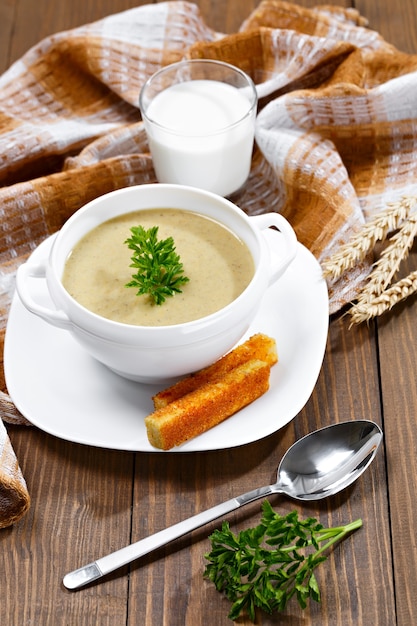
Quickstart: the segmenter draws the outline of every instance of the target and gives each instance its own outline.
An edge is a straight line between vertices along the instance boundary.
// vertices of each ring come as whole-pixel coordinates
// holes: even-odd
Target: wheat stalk
[[[374,247],[378,241],[384,241],[390,232],[398,228],[402,221],[407,217],[417,201],[417,197],[404,197],[399,201],[394,203],[390,203],[387,208],[380,212],[369,222],[347,243],[340,248],[337,252],[322,263],[323,274],[326,279],[330,277],[337,279],[346,271],[353,268],[355,264],[363,260],[366,256]]]
[[[410,275],[396,283],[382,293],[366,301],[361,301],[351,307],[349,312],[351,316],[352,324],[358,324],[362,322],[367,321],[391,309],[396,304],[417,291],[417,271],[413,271]]]

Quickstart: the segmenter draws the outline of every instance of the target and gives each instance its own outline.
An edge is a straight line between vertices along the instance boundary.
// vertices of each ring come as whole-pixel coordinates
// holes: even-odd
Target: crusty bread
[[[277,362],[278,358],[276,344],[275,340],[264,334],[259,333],[254,335],[245,342],[235,348],[213,364],[181,380],[177,383],[153,396],[154,409],[163,408],[175,400],[199,388],[201,385],[219,380],[228,372],[234,368],[250,360],[257,359],[265,362],[272,366]]]
[[[220,380],[205,383],[195,390],[159,409],[145,418],[145,422],[148,438],[151,444],[157,448],[167,450],[179,445],[218,424],[259,397],[269,389],[270,364],[261,360],[250,360],[225,373]]]

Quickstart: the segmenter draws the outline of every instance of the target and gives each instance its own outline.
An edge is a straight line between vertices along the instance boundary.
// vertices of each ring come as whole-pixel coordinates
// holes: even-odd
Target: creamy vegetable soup
[[[249,283],[254,273],[253,259],[247,245],[220,223],[197,213],[174,209],[150,209],[125,214],[104,222],[85,235],[73,249],[67,260],[63,277],[63,285],[78,302],[98,315],[127,324],[151,326],[171,325],[194,320],[210,314],[222,308],[238,297]],[[182,292],[168,298],[160,305],[153,305],[148,295],[137,295],[137,289],[125,286],[137,270],[131,267],[132,252],[125,242],[131,235],[131,228],[140,225],[147,229],[158,225],[158,240],[173,237],[177,253],[184,267],[184,275],[190,280],[180,287]]]

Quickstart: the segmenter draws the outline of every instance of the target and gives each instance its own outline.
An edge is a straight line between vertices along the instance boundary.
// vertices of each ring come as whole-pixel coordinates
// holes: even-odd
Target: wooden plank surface
[[[416,460],[417,440],[416,427],[417,405],[417,388],[416,384],[417,358],[415,347],[417,342],[417,331],[415,322],[417,302],[414,297],[399,306],[378,321],[378,355],[380,363],[380,381],[388,479],[387,491],[388,495],[395,586],[393,590],[395,597],[397,626],[408,626],[414,622],[414,599],[417,593],[417,578],[413,573],[417,568],[417,554],[415,533],[413,525],[417,482],[417,465]],[[371,25],[400,50],[413,54],[417,54],[417,6],[414,0],[400,0],[395,3],[381,3],[374,0],[361,0],[355,5],[369,20]],[[405,275],[417,269],[417,249],[415,245],[401,273]],[[381,570],[381,575],[385,580],[385,570]]]
[[[29,514],[15,527],[0,531],[2,595],[0,605],[0,625],[13,626],[32,624],[43,626],[151,625],[156,626],[221,626],[232,623],[227,619],[228,603],[202,577],[205,552],[209,550],[208,535],[218,524],[214,523],[118,572],[101,583],[75,593],[67,592],[60,581],[67,571],[249,489],[273,482],[280,457],[295,439],[320,426],[356,417],[372,418],[385,427],[385,444],[371,469],[347,492],[321,503],[298,504],[277,495],[270,502],[281,512],[297,509],[303,515],[313,515],[326,524],[340,524],[362,516],[365,526],[337,548],[317,573],[323,601],[303,612],[294,604],[282,618],[260,617],[258,624],[297,626],[394,626],[410,626],[416,589],[417,555],[413,523],[415,493],[417,485],[415,417],[417,413],[415,297],[377,323],[349,329],[346,317],[331,322],[325,361],[315,391],[301,414],[281,432],[241,449],[198,454],[137,454],[104,450],[61,441],[34,428],[8,428],[33,500]],[[43,37],[146,2],[131,0],[75,0],[52,3],[48,0],[0,0],[0,66],[3,70]],[[354,4],[380,33],[404,51],[417,52],[417,10],[414,0],[359,0]],[[198,3],[208,24],[220,32],[233,32],[258,4],[257,0],[202,0]],[[236,531],[259,522],[260,502],[227,517]],[[417,269],[417,251],[408,260],[406,270]],[[330,4],[348,7],[352,3],[339,1]],[[311,7],[317,3],[305,0],[299,4]]]
[[[414,523],[417,481],[417,444],[416,421],[417,412],[416,375],[417,368],[416,343],[416,299],[401,304],[378,323],[378,331],[385,438],[387,443],[387,463],[392,542],[393,564],[395,579],[395,591],[398,626],[407,626],[413,622],[414,606],[417,589],[417,580],[414,574],[417,567],[417,550]],[[417,249],[415,245],[412,252],[404,267],[404,274],[417,270]]]

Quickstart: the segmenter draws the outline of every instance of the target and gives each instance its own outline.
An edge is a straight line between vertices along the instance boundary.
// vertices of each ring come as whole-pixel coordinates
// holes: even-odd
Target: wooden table
[[[295,439],[319,427],[351,418],[371,418],[384,426],[385,445],[369,471],[349,490],[324,502],[299,505],[282,497],[271,498],[271,503],[282,513],[296,508],[303,514],[318,517],[326,526],[363,517],[364,527],[339,545],[316,573],[322,590],[322,604],[313,604],[303,613],[294,602],[282,618],[259,617],[259,624],[358,626],[411,626],[417,587],[417,554],[414,521],[417,484],[416,430],[417,400],[416,374],[417,368],[417,300],[413,297],[375,323],[349,329],[346,317],[331,320],[326,356],[316,388],[303,411],[282,431],[242,449],[193,454],[161,454],[112,451],[65,442],[34,428],[7,428],[31,493],[32,505],[26,517],[13,528],[0,531],[0,576],[1,582],[0,623],[4,626],[46,626],[197,625],[218,626],[231,623],[227,616],[229,605],[202,576],[209,533],[219,524],[213,523],[101,581],[74,594],[62,586],[63,573],[242,492],[273,481],[279,459]],[[43,37],[140,4],[135,0],[0,0],[0,71],[6,68]],[[361,0],[350,2],[341,0],[332,4],[356,7],[385,38],[407,52],[417,52],[417,6],[414,0]],[[199,0],[206,23],[221,32],[234,32],[259,0]],[[259,522],[260,505],[256,503],[227,517],[236,530]],[[417,268],[417,252],[414,248],[405,266],[408,271]],[[313,0],[303,0],[300,5],[315,6]]]

